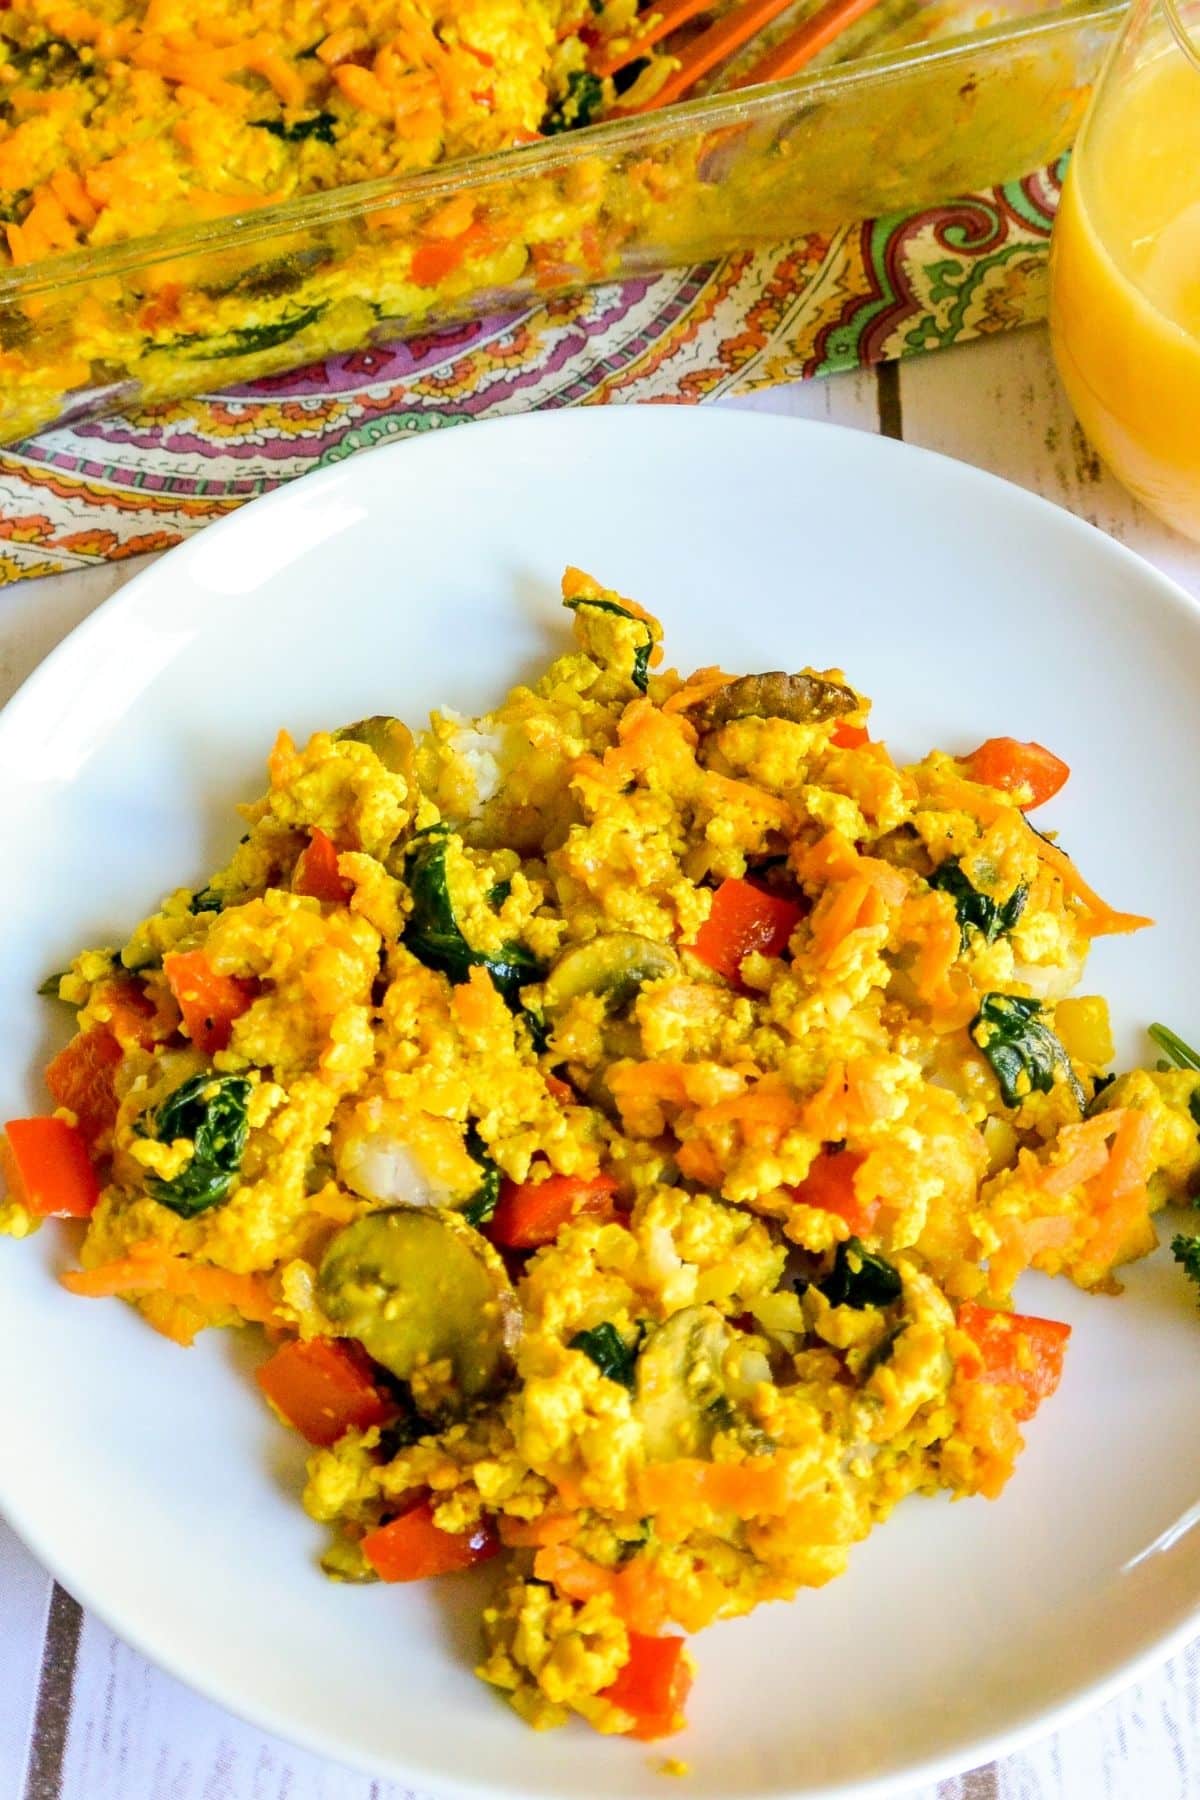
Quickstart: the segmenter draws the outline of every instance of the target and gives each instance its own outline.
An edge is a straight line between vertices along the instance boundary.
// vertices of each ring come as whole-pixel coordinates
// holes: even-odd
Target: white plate
[[[1146,1054],[1140,1027],[1153,1016],[1200,1035],[1197,950],[1200,615],[1174,586],[1086,525],[989,476],[881,439],[755,415],[635,408],[546,415],[445,434],[328,469],[248,507],[136,578],[53,654],[0,719],[0,835],[5,869],[0,1118],[46,1104],[34,1072],[66,1023],[32,991],[82,943],[113,941],[169,887],[202,877],[238,837],[232,801],[253,795],[277,724],[297,735],[380,710],[421,717],[433,702],[480,709],[567,639],[556,590],[562,565],[577,561],[663,616],[671,661],[745,669],[840,664],[876,699],[875,727],[902,755],[1003,733],[1046,740],[1077,772],[1050,819],[1106,898],[1160,917],[1157,931],[1097,945],[1088,984],[1114,998],[1123,1058]],[[5,1372],[0,1502],[19,1532],[76,1596],[156,1661],[244,1716],[330,1756],[443,1792],[596,1800],[666,1792],[654,1767],[664,1751],[570,1729],[536,1737],[471,1673],[480,1590],[472,1577],[403,1589],[328,1585],[312,1566],[321,1535],[296,1504],[301,1449],[270,1420],[230,1336],[210,1333],[186,1356],[120,1306],[72,1300],[52,1279],[71,1252],[54,1226],[27,1245],[0,1244],[0,1366]],[[1120,1302],[1033,1278],[1020,1300],[1074,1325],[1065,1377],[1000,1503],[912,1500],[855,1555],[847,1578],[702,1635],[689,1731],[668,1748],[690,1760],[692,1800],[891,1793],[977,1762],[1101,1699],[1199,1625],[1200,1531],[1171,1532],[1200,1498],[1200,1435],[1194,1428],[1200,1324],[1182,1278],[1164,1253],[1136,1269]]]

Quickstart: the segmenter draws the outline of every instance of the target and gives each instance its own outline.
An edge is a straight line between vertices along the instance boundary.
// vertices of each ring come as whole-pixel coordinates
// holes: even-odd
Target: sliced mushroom
[[[734,1335],[719,1312],[710,1305],[682,1308],[654,1330],[638,1357],[634,1411],[643,1428],[646,1457],[653,1461],[708,1455],[716,1433],[739,1425],[738,1404],[749,1396],[757,1382],[769,1379],[769,1365],[761,1352],[751,1346],[736,1348]],[[749,1428],[757,1440],[762,1435]]]
[[[849,687],[806,672],[792,674],[776,671],[741,677],[726,684],[691,715],[700,729],[713,730],[743,717],[779,718],[802,723],[822,722],[856,711],[862,702]]]
[[[512,1375],[512,1356],[520,1330],[520,1312],[501,1260],[483,1237],[454,1214],[404,1206],[374,1211],[340,1230],[330,1242],[318,1271],[317,1296],[328,1317],[392,1374],[405,1381],[444,1358],[452,1365],[454,1389],[465,1403],[498,1391]]]
[[[543,1006],[550,1017],[580,995],[593,994],[604,997],[609,1011],[617,1012],[629,1002],[644,982],[669,977],[679,972],[679,961],[673,949],[631,932],[612,932],[597,937],[587,943],[571,948],[557,959],[544,985]]]

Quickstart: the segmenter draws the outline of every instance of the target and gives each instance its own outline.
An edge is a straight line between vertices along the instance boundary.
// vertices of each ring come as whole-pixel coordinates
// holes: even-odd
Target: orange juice
[[[1053,237],[1051,257],[1051,327],[1057,364],[1072,405],[1089,439],[1120,480],[1159,515],[1188,535],[1200,538],[1200,72],[1182,57],[1163,54],[1131,73],[1094,111],[1074,156]]]

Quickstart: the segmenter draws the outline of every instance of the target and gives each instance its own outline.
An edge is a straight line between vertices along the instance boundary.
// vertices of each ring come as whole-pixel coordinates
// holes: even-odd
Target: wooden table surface
[[[154,1669],[60,1591],[0,1522],[0,1800],[402,1800],[401,1790],[313,1758],[234,1719]],[[820,419],[903,438],[993,471],[1058,502],[1138,551],[1200,596],[1200,551],[1146,516],[1106,475],[1079,435],[1054,375],[1044,331],[1007,334],[891,367],[765,392],[729,404]],[[1100,1711],[1013,1757],[913,1794],[909,1800],[1200,1800],[1200,1639],[1183,1654]],[[145,561],[0,589],[0,702],[69,630]],[[685,1800],[687,1782],[671,1787]]]

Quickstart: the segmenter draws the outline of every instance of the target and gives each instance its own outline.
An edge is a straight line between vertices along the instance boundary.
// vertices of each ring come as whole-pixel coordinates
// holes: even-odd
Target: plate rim
[[[61,1556],[13,1494],[13,1479],[0,1465],[0,1511],[19,1539],[61,1587],[123,1642],[197,1694],[246,1723],[315,1755],[375,1777],[423,1786],[448,1800],[516,1800],[517,1789],[444,1776],[438,1770],[372,1754],[319,1727],[308,1728],[301,1717],[281,1717],[270,1704],[244,1706],[215,1671],[195,1671],[184,1654],[157,1642],[157,1634],[125,1622],[119,1605],[72,1577],[69,1552]],[[1002,505],[1027,513],[1156,589],[1160,602],[1183,614],[1200,630],[1200,599],[1143,556],[1068,509],[993,472],[934,450],[870,430],[795,416],[707,406],[685,408],[689,431],[761,436],[856,439],[861,455],[890,465],[923,458],[935,469],[934,481],[957,482],[981,495],[1003,493]],[[908,1762],[892,1772],[799,1790],[762,1788],[740,1792],[744,1800],[895,1800],[915,1789],[997,1761],[1099,1709],[1177,1652],[1200,1633],[1200,1592],[1182,1619],[1150,1646],[1123,1660],[1068,1698],[1030,1709],[1009,1728],[973,1741],[967,1748]],[[0,756],[31,722],[26,720],[95,639],[119,628],[123,614],[136,610],[145,594],[197,556],[245,526],[247,516],[265,522],[299,492],[315,495],[356,480],[361,464],[357,456],[281,483],[175,545],[105,598],[51,649],[0,708]],[[469,422],[491,435],[534,436],[663,431],[668,437],[678,429],[678,409],[636,404],[552,409]],[[441,431],[372,447],[369,463],[423,446],[423,454],[455,457],[458,431]],[[661,1776],[654,1774],[643,1787],[631,1782],[629,1794],[659,1795]]]

